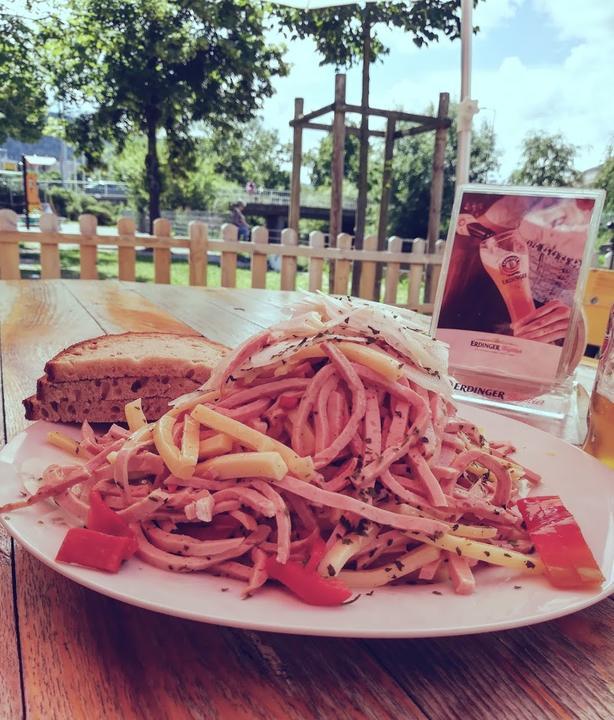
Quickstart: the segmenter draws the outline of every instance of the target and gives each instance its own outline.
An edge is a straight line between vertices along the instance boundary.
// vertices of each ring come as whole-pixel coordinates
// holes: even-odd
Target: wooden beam
[[[303,125],[311,120],[335,110],[335,104],[333,103],[318,109],[306,114],[299,118],[294,118],[289,124],[293,127],[297,125]]]
[[[368,115],[373,115],[388,118],[393,118],[398,121],[403,121],[420,123],[426,125],[436,126],[441,118],[437,117],[427,116],[408,113],[400,111],[395,111],[369,107],[367,110]],[[347,113],[355,113],[360,114],[364,111],[360,105],[344,104],[343,110]]]
[[[300,181],[302,157],[302,136],[303,128],[300,124],[293,127],[293,140],[292,163],[289,210],[288,219],[288,227],[294,230],[298,233],[300,216]],[[303,112],[304,102],[303,98],[295,98],[294,118],[297,119],[301,117]]]
[[[430,126],[421,125],[401,130],[396,131],[395,135],[395,139],[399,139],[403,137],[413,136],[427,132],[437,131],[438,127],[447,128],[451,127],[451,122],[450,118],[446,118],[443,122],[435,126]]]
[[[310,122],[303,126],[303,129],[311,129],[332,132],[332,124],[316,123],[312,123]],[[360,128],[351,126],[346,126],[346,134],[360,137]],[[383,138],[386,136],[384,131],[373,130],[369,129],[369,137],[378,137]],[[432,127],[427,129],[432,130]]]
[[[382,181],[382,186],[380,204],[378,225],[377,248],[380,252],[387,249],[387,226],[392,180],[392,167],[394,148],[396,121],[392,118],[387,120]],[[376,267],[374,294],[375,299],[379,300],[382,275],[382,267],[379,263]]]
[[[342,229],[342,201],[344,166],[345,122],[345,113],[343,109],[346,95],[346,74],[335,74],[335,109],[333,122],[332,139],[331,184],[331,203],[329,229],[329,242],[331,246],[336,247],[337,237]],[[334,266],[331,265],[329,276],[329,292],[333,292],[334,284]]]
[[[447,128],[441,127],[436,130],[433,158],[431,190],[427,236],[427,253],[434,253],[439,236],[444,182],[444,165],[447,136]],[[438,119],[443,119],[447,117],[449,105],[449,93],[439,93]],[[425,299],[431,302],[436,288],[432,287],[433,274],[429,271],[426,276],[425,287]]]
[[[361,111],[359,141],[359,157],[357,206],[355,218],[354,245],[356,249],[362,249],[365,233],[368,196],[368,164],[369,142],[369,117],[368,113],[369,101],[369,88],[370,80],[369,73],[371,58],[371,35],[370,12],[369,4],[365,3],[363,11],[362,30],[363,51],[362,64]],[[355,263],[352,274],[351,295],[358,296],[360,286],[361,263]]]

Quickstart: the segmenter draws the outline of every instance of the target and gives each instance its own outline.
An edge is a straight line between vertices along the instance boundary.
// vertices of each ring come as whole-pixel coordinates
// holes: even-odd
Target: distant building
[[[0,148],[0,161],[5,166],[20,161],[22,155],[29,155],[48,156],[57,158],[57,163],[47,169],[57,171],[62,175],[62,180],[66,183],[75,177],[79,164],[73,149],[59,137],[46,136],[34,143],[25,143],[9,137]]]
[[[580,175],[580,182],[582,186],[592,186],[594,183],[603,165],[597,165],[599,166],[592,167],[584,171]]]

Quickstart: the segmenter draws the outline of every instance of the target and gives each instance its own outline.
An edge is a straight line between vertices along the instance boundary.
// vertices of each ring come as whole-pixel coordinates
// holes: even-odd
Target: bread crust
[[[193,380],[199,384],[206,382],[212,369],[228,351],[224,346],[198,335],[181,335],[148,332],[105,335],[76,343],[61,351],[45,364],[45,375],[53,382],[139,376],[181,377]]]
[[[92,422],[125,424],[124,404],[121,400],[85,401],[70,403],[46,402],[39,400],[35,395],[23,400],[27,420],[45,420],[51,422],[74,423],[81,423],[85,420]],[[149,423],[158,420],[169,408],[169,402],[174,398],[166,397],[156,397],[152,398],[144,398],[142,404],[144,413]]]

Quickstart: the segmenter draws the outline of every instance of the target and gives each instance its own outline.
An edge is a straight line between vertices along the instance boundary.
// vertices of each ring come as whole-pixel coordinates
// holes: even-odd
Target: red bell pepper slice
[[[266,559],[265,568],[269,577],[278,581],[286,587],[301,600],[308,604],[320,606],[334,606],[341,605],[351,597],[352,591],[339,580],[325,578],[312,569],[308,569],[299,562],[289,561],[284,565],[271,556]]]
[[[601,583],[605,579],[572,514],[567,510],[558,496],[541,496],[520,499],[517,503],[531,538],[546,568],[546,573],[553,585],[563,588],[572,588]]]
[[[67,533],[61,546],[56,556],[56,561],[81,565],[86,567],[114,573],[118,571],[123,561],[134,553],[135,538],[111,535],[86,528],[70,528]]]
[[[90,505],[88,513],[86,525],[89,529],[112,535],[130,537],[134,537],[134,533],[124,519],[107,505],[98,491],[92,491],[89,497]]]
[[[311,543],[311,552],[308,560],[304,567],[308,570],[316,570],[322,559],[326,553],[326,544],[320,535],[316,535]]]
[[[138,547],[135,535],[127,522],[117,513],[106,505],[101,495],[98,491],[92,491],[89,498],[90,502],[86,524],[88,529],[115,536],[129,538],[131,542],[128,547],[128,553],[125,559],[127,559],[135,553]]]

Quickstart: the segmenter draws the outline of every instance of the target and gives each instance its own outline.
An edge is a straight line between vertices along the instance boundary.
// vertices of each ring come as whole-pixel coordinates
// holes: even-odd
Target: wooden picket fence
[[[137,248],[153,248],[154,279],[156,283],[171,283],[171,250],[182,248],[188,251],[190,285],[207,286],[209,253],[220,254],[221,286],[236,287],[237,259],[240,254],[251,255],[251,284],[253,288],[265,288],[267,269],[267,255],[281,256],[280,290],[296,289],[297,258],[308,259],[308,286],[311,291],[322,290],[325,261],[334,265],[334,294],[348,294],[353,262],[362,263],[359,297],[375,300],[376,266],[381,263],[384,283],[383,301],[396,305],[398,287],[403,272],[408,274],[407,300],[402,305],[425,312],[431,311],[441,267],[444,242],[438,241],[435,254],[426,254],[424,240],[414,239],[411,253],[402,252],[402,239],[394,236],[389,239],[387,251],[377,251],[377,236],[366,237],[363,250],[352,249],[352,237],[344,233],[338,234],[336,247],[326,247],[323,233],[316,231],[309,234],[309,245],[299,245],[297,233],[291,229],[282,230],[280,244],[270,244],[266,227],[254,227],[250,241],[238,241],[236,225],[222,225],[220,239],[209,238],[207,225],[201,222],[190,222],[188,237],[172,237],[170,221],[161,218],[154,222],[154,235],[137,236],[133,219],[119,219],[116,235],[98,235],[95,215],[82,215],[79,220],[81,232],[73,234],[45,230],[42,223],[40,232],[0,229],[0,280],[20,279],[20,243],[40,243],[41,278],[46,279],[60,278],[60,245],[78,246],[80,251],[80,279],[98,279],[97,256],[99,246],[116,247],[118,254],[118,279],[125,281],[135,281]],[[430,296],[421,300],[421,288],[429,265],[431,269]]]

